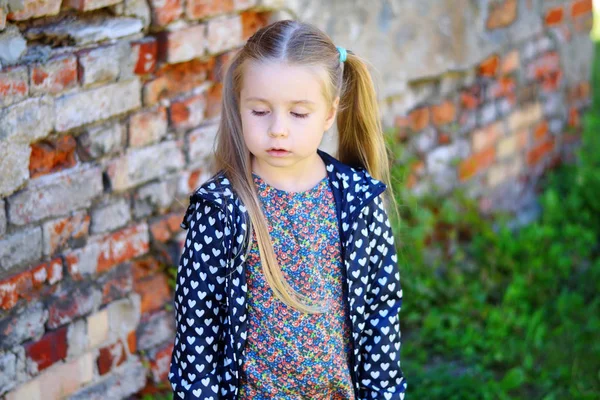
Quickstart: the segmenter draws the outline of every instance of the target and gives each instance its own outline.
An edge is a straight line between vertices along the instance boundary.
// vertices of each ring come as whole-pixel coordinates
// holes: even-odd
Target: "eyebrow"
[[[308,100],[295,100],[288,102],[291,104],[317,104],[313,102]],[[246,101],[259,101],[267,103],[269,103],[266,99],[255,97],[245,98]]]

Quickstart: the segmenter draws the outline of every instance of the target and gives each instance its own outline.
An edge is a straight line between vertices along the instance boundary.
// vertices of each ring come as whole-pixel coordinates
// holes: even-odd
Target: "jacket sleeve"
[[[361,347],[364,351],[362,355],[362,361],[359,371],[360,399],[404,399],[407,385],[401,367],[400,357],[401,337],[399,318],[399,313],[402,303],[402,292],[394,239],[389,219],[380,194],[369,206],[369,211],[365,217],[367,224],[368,237],[370,250],[369,255],[368,281],[366,294],[364,338],[365,342]]]
[[[174,399],[218,399],[220,395],[219,385],[221,378],[217,368],[217,360],[223,357],[223,347],[222,330],[225,314],[220,305],[225,296],[225,261],[230,239],[224,233],[229,226],[221,210],[214,204],[193,196],[181,226],[188,229],[177,271],[174,301],[176,333],[168,378],[172,386]]]

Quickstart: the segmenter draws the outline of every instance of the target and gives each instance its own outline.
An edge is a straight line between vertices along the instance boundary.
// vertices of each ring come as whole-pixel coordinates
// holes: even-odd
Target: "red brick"
[[[119,339],[119,341],[111,345],[104,347],[99,350],[99,354],[97,363],[98,365],[98,371],[100,375],[104,375],[119,365],[121,365],[126,359],[126,352],[123,344]]]
[[[550,153],[554,148],[554,142],[553,138],[549,138],[549,139],[543,142],[536,146],[531,150],[527,154],[527,162],[530,167],[538,163],[545,155]]]
[[[572,106],[569,110],[568,121],[568,126],[576,128],[580,126],[580,117],[577,108],[573,107]]]
[[[494,124],[487,126],[475,131],[472,136],[472,147],[474,152],[478,152],[487,148],[493,147],[501,136],[501,123],[494,123]]]
[[[190,19],[202,19],[219,14],[228,13],[234,11],[234,4],[233,0],[221,0],[217,1],[211,0],[187,0],[186,5],[186,16]]]
[[[79,11],[86,11],[93,10],[121,3],[124,0],[66,0],[65,3],[69,6]]]
[[[129,123],[129,147],[141,147],[158,141],[166,135],[168,126],[166,107],[159,107],[156,109],[142,111],[131,116]]]
[[[455,108],[454,104],[450,101],[445,102],[431,107],[432,117],[434,125],[442,125],[450,123],[454,121],[456,112],[455,113]]]
[[[460,99],[461,97],[461,103],[462,107],[468,110],[473,110],[477,108],[481,104],[483,100],[481,95],[482,93],[479,86],[476,86],[465,91],[461,92]]]
[[[494,54],[486,59],[479,65],[478,70],[479,74],[483,76],[490,77],[494,77],[498,70],[499,63],[499,59],[498,55]]]
[[[550,71],[542,77],[542,89],[546,92],[550,92],[558,90],[562,81],[562,77],[563,75],[561,70],[557,70],[555,71]]]
[[[170,240],[173,235],[179,232],[180,227],[179,226],[181,218],[179,213],[175,213],[170,215],[161,217],[159,220],[151,224],[150,229],[153,238],[158,241],[163,242]]]
[[[430,112],[428,107],[422,107],[414,110],[409,114],[410,124],[412,131],[420,131],[429,125]]]
[[[0,107],[10,105],[26,98],[29,92],[28,75],[27,67],[12,67],[0,72]]]
[[[53,297],[48,300],[48,314],[47,327],[53,329],[70,322],[76,318],[90,313],[94,308],[98,306],[97,302],[98,298],[98,291],[89,281],[81,286],[77,286],[63,287],[61,292],[55,293]]]
[[[551,26],[559,24],[563,21],[564,12],[562,6],[558,6],[556,7],[551,8],[546,12],[545,17],[545,21],[546,25]]]
[[[484,170],[492,164],[495,160],[495,147],[490,147],[486,149],[474,154],[470,157],[464,160],[459,164],[458,173],[460,181],[464,181],[469,179],[475,175],[480,171]]]
[[[65,358],[67,354],[67,327],[65,326],[54,331],[48,332],[37,342],[31,342],[24,345],[25,350],[27,357],[33,360],[37,365],[39,371],[41,371],[55,363]]]
[[[535,140],[538,140],[543,138],[547,136],[548,130],[548,125],[547,121],[542,121],[535,127],[534,128],[533,135]]]
[[[17,12],[12,12],[7,15],[7,19],[13,21],[19,21],[50,15],[55,15],[59,13],[62,0],[24,0],[24,9]]]
[[[519,53],[517,50],[513,50],[504,56],[502,60],[501,66],[501,70],[502,74],[508,74],[515,71],[519,68],[520,62],[519,57]]]
[[[265,12],[245,11],[240,14],[242,22],[242,39],[245,41],[249,39],[253,34],[261,28],[267,26],[269,20],[270,14],[269,12]]]
[[[516,87],[515,80],[510,77],[501,77],[492,84],[489,90],[490,92],[491,99],[496,99],[501,97],[505,97],[514,96],[516,91]]]
[[[72,167],[76,165],[75,148],[76,150],[76,140],[71,136],[63,136],[54,140],[43,140],[31,145],[31,154],[29,164],[30,177],[33,178]]]
[[[0,309],[9,310],[15,306],[19,298],[19,293],[30,290],[32,286],[31,274],[30,270],[13,276],[0,282]]]
[[[168,303],[172,300],[171,291],[166,277],[163,273],[159,273],[143,280],[134,282],[134,290],[141,295],[141,312],[142,314],[160,309],[167,303]]]
[[[158,48],[156,38],[148,37],[141,40],[132,42],[131,44],[132,50],[137,53],[137,59],[134,71],[135,74],[142,75],[154,72],[156,67]]]
[[[591,14],[592,10],[592,0],[576,0],[578,1],[574,1],[571,5],[571,17],[576,18],[586,14]]]
[[[26,271],[19,273],[0,281],[0,308],[6,310],[10,309],[15,306],[19,298],[23,298],[29,302],[36,294],[36,290],[43,286],[43,284],[47,282],[52,285],[62,279],[62,262],[59,257],[46,263],[40,264]]]
[[[152,11],[152,24],[160,26],[166,25],[173,21],[177,20],[181,15],[183,10],[182,5],[180,0],[150,0],[149,3],[151,7]]]
[[[148,252],[149,246],[147,231],[144,224],[128,227],[107,236],[100,241],[101,250],[98,259],[97,271],[100,273],[107,270],[120,263],[132,259]]]
[[[123,264],[113,269],[106,274],[102,275],[99,281],[102,288],[102,305],[106,304],[124,297],[129,293],[130,293],[133,287],[133,281],[131,267],[129,264]]]
[[[159,100],[163,99],[172,98],[176,96],[190,91],[207,81],[210,72],[214,68],[215,62],[214,57],[206,61],[195,60],[171,65],[166,65],[159,69],[155,74],[157,78],[147,83],[144,88],[144,103],[148,105],[156,104]]]
[[[200,94],[181,101],[173,102],[170,109],[170,117],[172,126],[177,129],[188,129],[199,125],[203,121],[206,108],[206,94]]]
[[[512,24],[515,20],[517,16],[517,11],[518,5],[517,0],[504,0],[502,1],[497,1],[490,4],[488,12],[488,16],[486,24],[487,28],[491,30],[506,27]]]
[[[209,71],[208,80],[217,83],[223,83],[223,76],[228,66],[232,59],[235,55],[240,49],[233,49],[233,50],[216,55],[214,58],[213,68]]]
[[[164,348],[160,350],[155,354],[154,359],[150,361],[150,370],[152,374],[153,380],[157,383],[166,381],[168,377],[170,362],[173,350],[173,344],[168,343]]]
[[[43,227],[44,241],[44,254],[50,255],[70,244],[84,239],[88,236],[90,223],[90,216],[83,212],[79,212],[70,216],[63,218],[47,222]]]
[[[127,338],[127,342],[129,350],[131,354],[135,353],[137,350],[137,346],[136,331],[134,330],[128,334]]]
[[[161,267],[159,263],[155,258],[151,257],[147,257],[132,262],[132,266],[133,278],[135,282],[139,281],[160,271]]]

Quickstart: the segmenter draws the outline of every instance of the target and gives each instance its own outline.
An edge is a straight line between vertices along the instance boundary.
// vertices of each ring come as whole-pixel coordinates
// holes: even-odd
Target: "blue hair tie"
[[[340,46],[336,46],[337,49],[340,54],[340,62],[344,62],[345,61],[347,57],[347,53],[346,49]]]

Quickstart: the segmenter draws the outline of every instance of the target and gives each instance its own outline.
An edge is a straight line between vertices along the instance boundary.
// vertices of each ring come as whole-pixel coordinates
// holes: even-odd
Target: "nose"
[[[270,125],[269,135],[272,137],[283,137],[287,136],[287,128],[285,122],[285,117],[279,115],[273,114],[274,115],[271,126]]]

